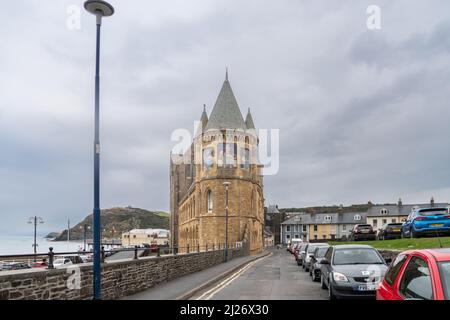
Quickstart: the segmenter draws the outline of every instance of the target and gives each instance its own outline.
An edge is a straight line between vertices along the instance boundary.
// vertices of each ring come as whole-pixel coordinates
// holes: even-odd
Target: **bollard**
[[[160,248],[158,245],[157,250],[157,257],[160,257],[161,256],[160,252]]]
[[[189,253],[189,244],[187,244],[187,253]]]
[[[208,252],[208,244],[206,244],[205,247],[205,251]]]
[[[197,244],[197,252],[200,252],[200,246],[201,245]]]
[[[176,246],[174,246],[173,249],[173,254],[176,255],[177,255],[178,251],[178,247]]]
[[[212,249],[214,252],[215,248],[215,244],[213,243]]]
[[[105,261],[105,249],[103,245],[101,248],[101,262],[104,263]]]
[[[54,269],[53,263],[54,259],[54,256],[53,247],[50,247],[49,250],[48,254],[49,258],[48,267],[46,268],[50,269]]]
[[[138,259],[138,247],[136,244],[134,251],[134,259]]]

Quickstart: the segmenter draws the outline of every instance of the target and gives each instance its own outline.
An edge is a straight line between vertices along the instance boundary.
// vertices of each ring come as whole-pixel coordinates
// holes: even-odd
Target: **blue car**
[[[401,232],[403,238],[414,238],[426,235],[434,235],[434,236],[446,234],[450,234],[450,219],[449,208],[445,207],[438,207],[434,208],[425,208],[413,209],[404,223],[403,223]]]

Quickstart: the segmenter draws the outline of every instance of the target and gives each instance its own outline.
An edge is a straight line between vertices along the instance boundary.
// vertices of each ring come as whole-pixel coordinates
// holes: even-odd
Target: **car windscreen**
[[[312,245],[308,246],[308,253],[314,253],[314,252],[317,247],[322,247],[319,245]],[[326,248],[328,247],[327,245]]]
[[[323,247],[319,247],[317,250],[316,254],[316,258],[322,258],[324,257],[326,252],[327,252],[328,248],[329,247],[325,246]]]
[[[401,227],[402,225],[402,223],[391,223],[386,226],[390,227]]]
[[[424,216],[436,216],[447,215],[448,213],[448,211],[444,209],[440,209],[442,210],[433,210],[421,211],[420,210],[419,215]]]
[[[440,276],[445,295],[446,300],[450,300],[450,261],[443,261],[445,262],[440,262],[438,263],[440,272]]]
[[[333,261],[334,266],[335,265],[360,264],[384,264],[384,263],[380,256],[375,249],[367,248],[349,248],[347,249],[339,249],[335,250]]]

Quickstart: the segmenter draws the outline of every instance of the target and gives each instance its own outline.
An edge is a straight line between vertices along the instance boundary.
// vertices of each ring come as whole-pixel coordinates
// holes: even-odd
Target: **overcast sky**
[[[313,205],[394,202],[401,196],[404,203],[427,202],[433,194],[437,201],[450,201],[450,125],[450,30],[450,1],[343,1],[257,0],[125,1],[111,0],[117,12],[103,23],[101,76],[102,208],[131,205],[152,210],[169,210],[169,151],[175,144],[169,139],[173,130],[179,128],[192,129],[193,121],[199,119],[204,103],[210,113],[224,79],[225,67],[229,66],[229,79],[243,114],[250,106],[257,128],[280,128],[280,169],[278,174],[264,178],[266,204],[278,204],[282,207],[297,207]],[[42,231],[63,230],[68,218],[77,223],[92,210],[92,176],[95,18],[81,10],[80,29],[67,28],[69,5],[82,6],[83,1],[21,0],[4,3],[0,12],[0,218],[0,234],[24,233],[31,230],[26,221],[30,215],[41,215],[46,222]],[[367,30],[367,7],[373,3],[381,7],[381,30]]]

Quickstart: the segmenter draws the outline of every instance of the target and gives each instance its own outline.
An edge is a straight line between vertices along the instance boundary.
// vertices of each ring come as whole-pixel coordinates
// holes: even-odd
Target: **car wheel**
[[[305,272],[309,272],[309,268],[307,267],[305,267]]]
[[[410,238],[417,238],[418,236],[416,232],[414,230],[412,226],[411,225],[410,232]]]
[[[327,290],[327,287],[323,278],[323,277],[322,275],[320,280],[321,282],[321,288],[325,290],[326,288]]]

